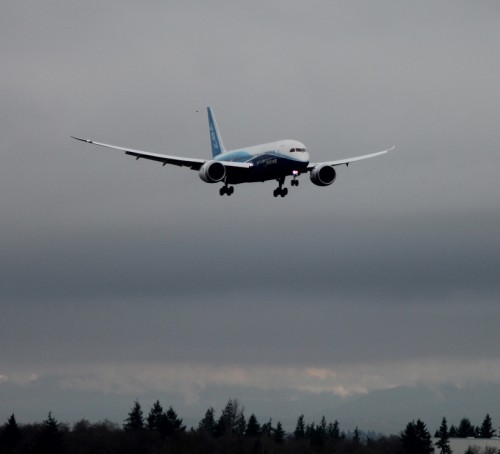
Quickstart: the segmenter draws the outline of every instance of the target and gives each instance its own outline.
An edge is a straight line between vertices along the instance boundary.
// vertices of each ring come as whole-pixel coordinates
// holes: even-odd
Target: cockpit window
[[[307,150],[304,148],[294,148],[290,149],[290,152],[304,152]]]

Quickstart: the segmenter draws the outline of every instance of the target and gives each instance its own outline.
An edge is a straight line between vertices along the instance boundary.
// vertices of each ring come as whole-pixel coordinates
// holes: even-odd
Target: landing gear
[[[285,197],[288,193],[288,188],[276,188],[273,192],[274,197],[279,197],[277,196]]]
[[[291,186],[295,186],[298,187],[299,185],[299,180],[298,182],[297,177],[299,176],[300,172],[295,170],[292,172],[293,178],[291,182]]]
[[[288,193],[288,188],[283,188],[283,186],[285,179],[283,178],[281,178],[277,180],[279,184],[278,188],[276,188],[273,192],[273,196],[275,197],[282,196],[280,197],[285,197]]]
[[[230,186],[226,185],[222,187],[221,187],[219,191],[220,196],[226,195],[231,196],[234,192],[234,186]]]
[[[299,186],[299,180],[296,180],[295,178],[291,181],[291,185],[294,186]]]

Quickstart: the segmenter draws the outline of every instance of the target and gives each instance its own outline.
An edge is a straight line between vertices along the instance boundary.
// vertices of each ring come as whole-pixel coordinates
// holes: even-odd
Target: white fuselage
[[[298,175],[307,169],[309,162],[309,155],[303,143],[295,140],[282,140],[273,142],[230,150],[215,157],[215,161],[226,162],[235,162],[252,164],[251,172],[242,173],[237,171],[229,172],[228,178],[229,182],[234,184],[243,182],[256,181],[262,181],[283,178],[289,175]]]

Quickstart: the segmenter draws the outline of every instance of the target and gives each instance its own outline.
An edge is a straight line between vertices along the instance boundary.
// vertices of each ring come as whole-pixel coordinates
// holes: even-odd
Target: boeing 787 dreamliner
[[[273,193],[274,197],[285,197],[288,193],[288,188],[284,187],[285,179],[291,176],[291,186],[299,186],[298,177],[302,174],[309,172],[310,179],[316,186],[329,186],[336,180],[336,171],[334,167],[381,155],[392,150],[394,146],[389,149],[366,155],[332,161],[315,163],[310,162],[309,154],[304,144],[295,140],[282,140],[268,143],[229,150],[225,149],[212,109],[207,107],[212,153],[212,159],[200,159],[174,156],[137,150],[98,142],[71,136],[75,139],[92,144],[121,151],[138,159],[146,159],[160,162],[164,165],[168,164],[187,167],[198,172],[200,179],[207,183],[222,183],[219,192],[221,196],[233,194],[235,184],[275,180],[279,183]]]

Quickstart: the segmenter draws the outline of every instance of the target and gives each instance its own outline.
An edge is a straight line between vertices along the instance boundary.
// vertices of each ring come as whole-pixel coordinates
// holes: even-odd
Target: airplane
[[[168,164],[187,167],[198,172],[201,180],[207,183],[223,183],[218,194],[230,196],[234,193],[234,185],[242,183],[261,182],[272,180],[278,181],[278,186],[273,192],[274,197],[285,197],[288,193],[288,188],[284,187],[286,177],[292,177],[291,186],[299,186],[298,178],[301,174],[309,172],[310,180],[317,186],[329,186],[336,180],[336,166],[344,165],[348,166],[352,162],[370,158],[384,154],[396,147],[365,155],[344,159],[315,163],[310,163],[309,154],[304,144],[295,140],[283,140],[257,145],[227,150],[224,145],[211,107],[207,107],[208,119],[212,153],[212,159],[202,159],[174,156],[137,150],[98,142],[73,136],[76,140],[103,147],[119,150],[138,159],[146,159],[161,162],[164,166]]]

